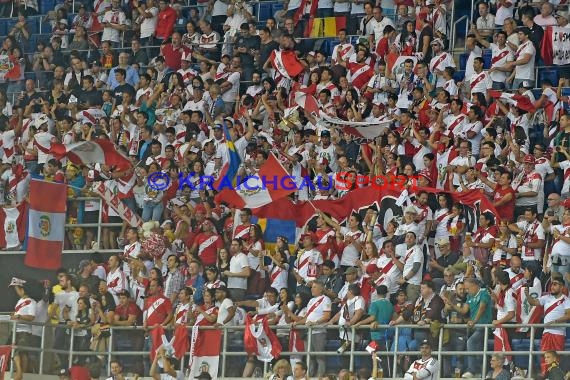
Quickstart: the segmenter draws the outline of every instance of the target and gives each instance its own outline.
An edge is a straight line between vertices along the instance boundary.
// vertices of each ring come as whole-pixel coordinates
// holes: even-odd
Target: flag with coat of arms
[[[30,186],[30,205],[28,221],[28,234],[27,249],[24,264],[30,267],[52,270],[61,267],[61,259],[65,234],[67,190],[67,186],[63,184],[32,179]]]

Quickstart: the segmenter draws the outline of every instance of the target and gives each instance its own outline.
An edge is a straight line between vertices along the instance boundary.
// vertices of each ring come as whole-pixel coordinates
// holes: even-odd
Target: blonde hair
[[[292,373],[292,369],[290,364],[288,360],[284,359],[280,359],[274,364],[273,368],[273,372],[276,373],[277,373],[277,371],[283,367],[287,370],[287,374],[291,374]]]

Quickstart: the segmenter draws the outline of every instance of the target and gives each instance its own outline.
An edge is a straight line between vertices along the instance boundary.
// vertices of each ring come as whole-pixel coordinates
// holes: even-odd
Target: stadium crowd
[[[95,228],[77,226],[66,233],[65,249],[94,251],[78,268],[61,268],[53,285],[15,277],[10,284],[20,298],[11,319],[61,325],[50,338],[54,348],[67,349],[74,328],[73,348],[94,353],[68,362],[68,355],[53,355],[48,372],[87,365],[93,377],[103,369],[120,379],[123,371],[169,379],[185,376],[165,354],[162,375],[155,362],[128,356],[112,362],[108,370],[98,357],[107,351],[110,326],[143,326],[144,331],[117,331],[113,351],[150,350],[148,331],[158,326],[193,325],[198,319],[209,325],[243,325],[247,313],[268,316],[285,351],[294,351],[307,334],[291,339],[291,326],[311,325],[311,369],[295,354],[274,363],[273,378],[364,379],[382,374],[413,379],[448,377],[508,379],[526,370],[549,379],[562,379],[568,369],[555,351],[568,351],[564,327],[545,327],[535,340],[545,354],[540,369],[527,368],[503,352],[516,340],[528,342],[529,329],[505,328],[511,323],[566,323],[570,321],[570,203],[570,118],[564,114],[562,90],[570,77],[568,68],[560,67],[560,82],[536,82],[535,69],[541,64],[540,47],[545,25],[566,25],[570,17],[558,1],[520,4],[507,0],[480,3],[464,45],[468,54],[461,79],[449,41],[452,1],[427,0],[384,2],[290,0],[261,26],[254,15],[253,4],[237,0],[192,1],[188,4],[153,0],[65,2],[51,10],[39,9],[37,0],[1,3],[0,12],[18,19],[1,45],[0,59],[6,63],[0,85],[1,135],[0,203],[7,209],[27,200],[30,177],[69,184],[68,223],[97,223],[101,206],[104,222],[123,223],[123,227],[103,227],[100,242]],[[379,221],[377,205],[350,215],[343,224],[318,209],[297,243],[282,236],[266,247],[261,226],[252,220],[252,211],[214,202],[214,189],[178,185],[179,172],[199,185],[201,175],[218,176],[230,159],[230,144],[238,152],[241,175],[257,174],[273,153],[291,175],[316,177],[343,172],[344,180],[364,175],[418,175],[422,186],[448,192],[411,191],[398,215],[389,221]],[[107,139],[132,161],[133,168],[122,172],[105,164],[79,165],[52,156],[50,143],[69,143]],[[353,341],[359,351],[375,340],[379,350],[360,362],[359,372],[331,375],[323,351],[336,341],[342,367],[349,367],[344,352]],[[129,227],[113,209],[97,201],[75,199],[92,195],[91,189],[101,182],[144,220],[141,229]],[[482,212],[476,231],[467,231],[466,205],[452,201],[451,194],[475,189],[489,199],[498,213]],[[440,364],[431,354],[441,340],[448,351],[483,351],[485,323],[495,344],[489,374],[482,374],[482,356],[445,356]],[[347,27],[338,31],[338,39],[304,38],[315,16],[344,18]],[[355,181],[349,190],[304,188],[291,196],[296,200],[340,199],[360,187]],[[40,12],[53,29],[51,37],[32,46],[27,20]],[[38,353],[21,349],[16,357],[16,378],[38,370]],[[41,327],[17,324],[17,346],[40,347]],[[262,364],[251,355],[245,364],[232,360],[225,373],[246,377],[258,376]],[[278,62],[276,52],[295,52],[303,69],[299,76],[287,76],[291,62]],[[294,107],[296,91],[316,97],[318,113]],[[421,357],[398,355],[397,374],[391,374],[390,356],[375,360],[396,347],[400,351],[421,351]],[[162,171],[171,179],[169,188],[157,189],[148,179]],[[364,140],[359,122],[366,122],[376,137]],[[414,324],[425,329],[400,328],[397,343],[392,326]],[[325,115],[357,128],[323,121]],[[465,324],[465,328],[441,329],[446,323]],[[496,97],[492,90],[510,91],[515,95]],[[393,69],[399,56],[407,56],[400,68]],[[70,24],[68,15],[74,6],[78,11]],[[97,249],[121,252],[107,257]],[[330,325],[341,326],[333,331],[318,328]],[[370,326],[353,334],[350,327]],[[482,57],[490,49],[490,64]],[[198,378],[217,378],[216,372]],[[530,89],[541,88],[538,98]]]

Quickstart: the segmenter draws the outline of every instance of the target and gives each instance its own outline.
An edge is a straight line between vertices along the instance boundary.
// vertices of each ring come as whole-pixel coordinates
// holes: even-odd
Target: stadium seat
[[[484,63],[484,69],[489,69],[491,66],[492,55],[492,51],[488,49],[484,50],[483,49],[482,59],[483,57]]]
[[[464,80],[465,75],[465,71],[463,70],[459,70],[455,72],[454,75],[453,79],[457,82],[460,82]]]
[[[539,89],[536,88],[531,90],[535,98],[536,99],[538,100],[541,96],[542,95],[542,91],[543,90]]]
[[[28,31],[32,34],[36,34],[39,33],[39,26],[41,22],[41,17],[28,17],[28,21],[27,23],[28,27]]]
[[[7,20],[5,19],[0,19],[0,35],[2,35],[4,36],[8,34],[6,30],[6,26]]]
[[[465,70],[467,62],[469,55],[469,53],[461,53],[459,57],[459,69],[461,70]]]
[[[47,14],[47,12],[54,9],[55,5],[55,0],[40,0],[39,3],[39,9],[41,14]]]
[[[570,87],[563,87],[561,91],[561,95],[564,96],[570,96]]]
[[[283,8],[283,3],[279,2],[280,3],[276,3],[272,4],[272,10],[271,17],[275,17],[276,12],[281,11]]]
[[[258,20],[261,22],[265,22],[268,18],[273,16],[272,11],[272,4],[260,3],[259,5],[259,9]]]
[[[541,82],[546,79],[550,80],[553,85],[556,86],[558,85],[559,76],[558,75],[558,71],[554,69],[550,69],[544,68],[538,70],[538,81],[537,85],[540,86]]]

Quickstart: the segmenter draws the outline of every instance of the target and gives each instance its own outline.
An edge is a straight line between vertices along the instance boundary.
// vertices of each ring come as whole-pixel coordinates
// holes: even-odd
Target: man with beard
[[[558,273],[553,273],[551,279],[551,288],[550,293],[537,298],[529,297],[529,288],[525,287],[524,291],[528,301],[531,306],[544,306],[544,324],[560,324],[570,322],[570,300],[562,292],[564,288],[564,281],[562,275]],[[540,351],[546,351],[550,350],[559,351],[564,350],[566,338],[566,329],[563,327],[545,327],[541,340]],[[543,372],[547,369],[543,358],[541,358],[541,365]]]
[[[251,97],[255,98],[259,95],[260,95],[263,90],[263,86],[261,84],[261,75],[258,71],[254,71],[252,75],[252,85],[247,88],[246,93],[246,94],[251,96]]]

